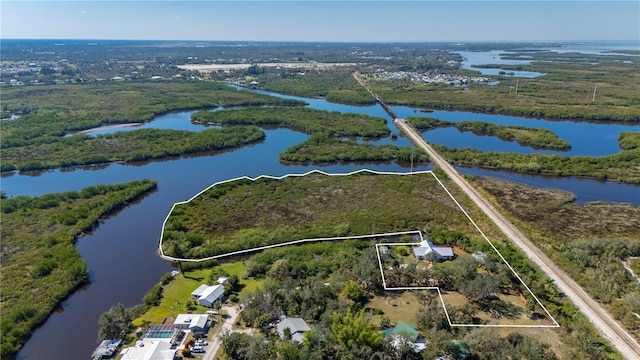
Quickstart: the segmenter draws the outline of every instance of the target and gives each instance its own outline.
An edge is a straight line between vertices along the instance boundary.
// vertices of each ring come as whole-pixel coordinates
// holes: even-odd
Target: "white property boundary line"
[[[267,175],[263,175],[253,178],[246,176],[231,179],[214,183],[196,194],[188,200],[174,203],[162,224],[162,229],[159,244],[159,253],[161,258],[172,261],[198,262],[251,253],[273,248],[307,243],[327,241],[340,241],[354,239],[378,238],[386,236],[416,234],[423,240],[422,231],[416,231],[396,232],[353,236],[314,238],[304,239],[270,245],[263,246],[221,254],[200,259],[175,258],[164,254],[162,245],[166,223],[176,206],[188,203],[213,187],[223,184],[243,180],[256,181],[262,179],[282,180],[291,177],[302,177],[313,174],[319,174],[327,176],[350,176],[362,173],[378,175],[395,175],[400,176],[417,175],[430,173],[436,180],[480,234],[484,238],[544,311],[552,321],[554,325],[526,325],[474,324],[455,324],[451,322],[441,291],[438,287],[401,287],[387,288],[378,246],[387,245],[415,245],[420,243],[397,243],[375,244],[382,281],[384,289],[388,291],[427,290],[437,290],[449,325],[453,327],[492,327],[515,328],[554,328],[561,327],[558,323],[517,273],[454,197],[435,174],[431,170],[405,173],[376,171],[368,169],[363,169],[347,173],[338,173],[332,174],[316,169],[302,174],[287,174],[279,177]]]

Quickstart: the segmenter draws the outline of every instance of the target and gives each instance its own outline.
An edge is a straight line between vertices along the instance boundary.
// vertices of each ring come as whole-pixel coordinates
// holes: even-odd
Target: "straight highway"
[[[441,156],[404,120],[399,118],[392,111],[386,111],[392,116],[397,127],[408,136],[412,142],[427,152],[433,163],[444,171],[500,229],[510,241],[523,251],[527,257],[541,268],[550,278],[554,280],[559,289],[564,292],[607,340],[627,359],[640,359],[640,345],[598,302],[591,298],[585,290],[563,271],[490,203],[473,187]],[[379,96],[366,86],[356,72],[353,77],[386,109],[390,109]]]

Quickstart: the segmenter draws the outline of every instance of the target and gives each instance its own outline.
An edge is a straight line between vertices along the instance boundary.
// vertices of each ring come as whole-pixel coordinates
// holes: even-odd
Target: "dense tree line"
[[[449,161],[461,165],[483,166],[519,172],[539,173],[563,176],[581,176],[632,183],[640,183],[640,169],[636,166],[640,161],[640,149],[637,144],[640,133],[625,132],[620,135],[621,142],[625,148],[619,153],[612,155],[599,157],[550,155],[540,154],[503,153],[491,151],[487,152],[471,149],[454,149],[439,145],[433,145],[434,149]]]
[[[453,123],[455,127],[462,131],[471,131],[476,134],[487,136],[496,136],[504,140],[517,142],[523,146],[531,146],[535,148],[563,150],[567,150],[572,146],[566,141],[558,138],[556,134],[551,130],[540,128],[530,128],[522,126],[503,126],[485,122],[476,122],[462,121]]]
[[[407,147],[401,148],[394,145],[387,144],[376,146],[366,143],[358,143],[357,141],[343,140],[328,137],[322,133],[317,135],[313,135],[307,140],[288,149],[279,155],[280,161],[295,163],[323,163],[357,161],[399,161],[407,163],[413,161],[415,164],[429,162],[429,158],[424,152]]]
[[[230,125],[285,126],[304,133],[311,134],[321,132],[331,136],[348,136],[379,137],[389,135],[390,131],[384,119],[361,114],[332,112],[307,108],[277,107],[256,108],[246,107],[245,108],[215,111],[199,111],[193,114],[192,121],[205,124]]]
[[[17,169],[31,169],[125,160],[121,156],[103,155],[100,151],[111,152],[110,145],[99,145],[97,140],[90,145],[86,136],[80,135],[65,137],[68,133],[97,127],[104,125],[147,121],[157,116],[171,111],[222,106],[271,105],[301,105],[299,101],[283,99],[236,90],[222,83],[205,82],[189,83],[174,83],[135,82],[126,84],[109,83],[31,87],[15,87],[3,91],[3,107],[7,109],[33,109],[15,120],[3,122],[0,144],[3,155],[2,172]],[[162,154],[162,149],[156,148],[143,149],[136,144],[130,144],[119,150],[128,154],[131,146],[138,151],[136,160],[178,155],[191,152],[206,151],[221,148],[211,143],[213,139],[204,140],[195,135],[193,139],[183,140],[191,145],[180,148],[176,144],[166,147],[170,150]],[[135,135],[126,135],[122,138],[134,142],[142,139],[135,139]],[[165,136],[176,140],[177,133],[168,131]],[[78,146],[87,153],[80,154],[73,148]],[[96,153],[91,151],[92,146],[100,147]],[[138,133],[142,138],[150,133]]]
[[[127,162],[143,161],[187,154],[227,149],[257,142],[264,139],[265,135],[263,131],[256,127],[250,126],[237,126],[220,129],[207,129],[198,133],[181,130],[169,130],[145,129],[95,136],[83,135],[61,138],[56,138],[54,142],[44,142],[33,146],[7,148],[3,150],[2,171],[21,170],[25,171],[51,168],[104,163],[120,161]]]
[[[504,126],[486,122],[472,121],[465,121],[451,122],[428,117],[407,117],[407,122],[418,130],[427,131],[439,127],[453,126],[462,131],[471,131],[478,135],[495,136],[507,141],[516,141],[523,146],[531,146],[535,148],[546,148],[560,150],[567,150],[571,147],[569,143],[561,139],[551,130],[540,128],[532,128],[521,126]]]
[[[74,244],[77,235],[92,228],[100,218],[116,211],[155,188],[156,182],[148,180],[142,180],[123,184],[109,185],[96,185],[82,190],[56,194],[49,194],[37,197],[19,196],[0,200],[0,206],[2,210],[2,282],[0,282],[0,296],[3,308],[0,323],[3,339],[0,348],[0,356],[4,359],[13,358],[23,344],[37,326],[44,322],[52,311],[74,290],[89,281],[89,272]],[[33,301],[34,294],[37,294],[38,301]]]

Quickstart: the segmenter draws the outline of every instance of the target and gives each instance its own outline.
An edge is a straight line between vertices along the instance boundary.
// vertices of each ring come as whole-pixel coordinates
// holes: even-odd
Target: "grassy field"
[[[382,316],[386,316],[390,321],[391,324],[395,324],[398,321],[402,321],[409,324],[416,325],[416,314],[422,306],[417,300],[414,294],[414,291],[395,291],[391,292],[386,292],[384,296],[380,295],[375,296],[366,303],[365,306],[372,309],[377,309],[381,311],[383,315],[374,315],[372,320],[379,323]],[[435,290],[420,290],[425,291],[435,293]]]

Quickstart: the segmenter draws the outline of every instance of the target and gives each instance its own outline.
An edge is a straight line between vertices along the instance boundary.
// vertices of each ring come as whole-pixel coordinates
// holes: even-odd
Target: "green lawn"
[[[187,311],[185,304],[187,300],[191,299],[191,292],[196,289],[199,285],[206,283],[212,268],[206,268],[186,272],[185,274],[179,274],[168,284],[164,286],[163,293],[163,298],[160,305],[151,308],[144,314],[133,321],[135,326],[142,326],[147,323],[154,324],[161,324],[165,318],[174,317],[179,314]],[[237,275],[242,289],[239,294],[241,298],[244,294],[253,292],[264,280],[251,278],[245,279],[243,278],[246,271],[244,264],[240,261],[218,265],[230,275]],[[197,309],[192,312],[196,313],[203,313],[210,308],[197,305]]]

